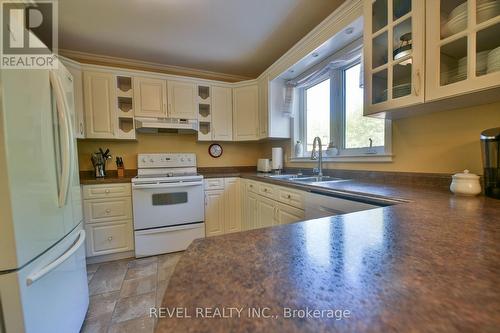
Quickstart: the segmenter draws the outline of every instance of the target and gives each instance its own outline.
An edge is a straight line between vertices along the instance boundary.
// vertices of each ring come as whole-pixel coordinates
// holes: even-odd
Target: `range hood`
[[[191,119],[165,118],[142,118],[136,117],[135,120],[136,130],[140,132],[154,133],[159,132],[194,132],[198,131],[198,121]]]

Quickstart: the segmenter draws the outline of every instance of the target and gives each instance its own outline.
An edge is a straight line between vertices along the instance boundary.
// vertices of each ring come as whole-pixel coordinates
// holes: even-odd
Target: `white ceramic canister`
[[[464,172],[455,174],[452,177],[452,182],[450,186],[450,190],[454,193],[458,195],[462,195],[473,196],[478,195],[481,191],[480,178],[479,176],[469,172],[469,170],[464,170]]]

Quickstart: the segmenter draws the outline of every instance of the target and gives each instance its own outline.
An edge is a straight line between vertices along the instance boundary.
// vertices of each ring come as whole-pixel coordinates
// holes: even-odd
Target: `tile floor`
[[[183,252],[169,254],[139,259],[133,258],[98,264],[91,264],[87,266],[89,286],[90,302],[86,318],[81,331],[83,333],[120,332],[149,333],[154,331],[155,320],[149,317],[149,308],[161,305],[162,299],[170,278],[178,261]]]

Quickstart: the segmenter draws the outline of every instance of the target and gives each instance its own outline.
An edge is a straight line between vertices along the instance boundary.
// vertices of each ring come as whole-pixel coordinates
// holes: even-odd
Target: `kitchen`
[[[2,62],[0,98],[0,332],[172,332],[493,331],[500,325],[499,307],[500,207],[500,1],[491,0],[235,1],[175,1],[159,2],[62,0],[57,2],[26,2],[27,28],[15,29],[23,11],[2,2],[2,11],[10,9],[10,45],[28,39],[51,54],[58,52],[59,67],[31,69]],[[51,38],[40,28],[46,24],[55,29]],[[43,13],[44,23],[32,24],[36,13]]]

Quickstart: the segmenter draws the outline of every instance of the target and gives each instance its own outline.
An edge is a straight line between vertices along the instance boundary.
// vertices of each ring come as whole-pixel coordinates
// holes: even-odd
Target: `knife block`
[[[117,170],[117,174],[118,178],[124,178],[125,175],[125,171],[124,167],[118,167]]]

